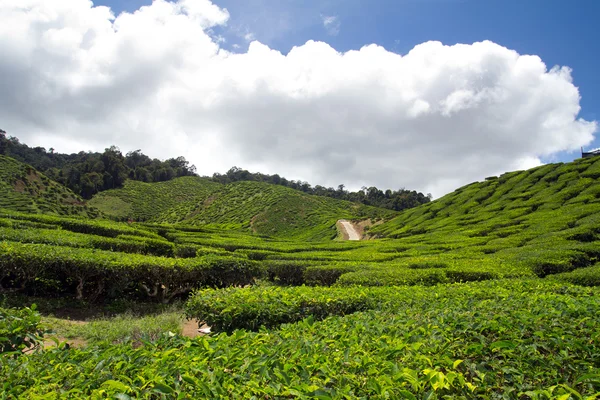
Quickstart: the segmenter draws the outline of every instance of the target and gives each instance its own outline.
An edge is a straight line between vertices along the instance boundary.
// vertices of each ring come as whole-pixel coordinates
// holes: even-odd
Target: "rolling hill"
[[[202,178],[189,176],[191,177],[183,177],[164,182],[150,183],[131,180],[126,181],[123,188],[104,191],[99,193],[92,198],[89,203],[111,217],[124,220],[129,218],[139,221],[146,221],[172,223],[181,222],[200,203],[221,187],[221,185]]]
[[[52,214],[66,216],[77,216],[94,218],[100,214],[97,209],[88,206],[83,199],[64,186],[50,179],[30,166],[7,156],[0,155],[0,208],[22,212]]]
[[[89,203],[110,216],[122,219],[131,218],[137,221],[161,223],[179,223],[189,225],[206,226],[223,229],[233,229],[261,235],[307,240],[325,240],[337,237],[336,221],[342,218],[351,219],[389,219],[398,213],[392,211],[320,196],[309,195],[293,189],[261,182],[243,181],[226,184],[216,183],[204,178],[194,177],[182,177],[167,182],[157,183],[148,183],[128,181],[122,189],[109,190],[98,194]]]
[[[397,217],[371,229],[370,234],[374,237],[397,239],[397,243],[426,245],[436,246],[444,252],[447,259],[464,257],[473,259],[476,254],[490,256],[497,260],[530,266],[538,276],[567,271],[594,264],[600,258],[600,157],[577,160],[571,163],[550,164],[524,171],[510,172],[497,177],[489,177],[485,181],[467,185],[431,203],[403,212]]]

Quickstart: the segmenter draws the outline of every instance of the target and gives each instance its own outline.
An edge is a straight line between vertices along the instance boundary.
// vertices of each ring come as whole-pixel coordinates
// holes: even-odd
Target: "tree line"
[[[232,167],[227,173],[223,174],[215,173],[210,180],[225,184],[240,181],[255,181],[268,183],[287,187],[301,191],[308,194],[330,197],[398,211],[414,207],[431,201],[431,194],[424,195],[423,193],[402,188],[398,190],[381,190],[374,186],[361,188],[361,190],[353,192],[345,189],[345,185],[341,184],[336,189],[331,187],[325,187],[320,185],[312,186],[307,182],[303,181],[288,180],[276,174],[272,175],[257,173],[252,173],[238,167]]]
[[[167,181],[177,177],[196,175],[196,168],[183,157],[172,158],[165,161],[150,158],[138,150],[123,155],[117,146],[112,146],[105,149],[104,153],[94,152],[82,152],[71,154],[56,153],[53,148],[47,150],[42,147],[30,147],[20,142],[18,138],[9,136],[5,131],[0,130],[0,154],[11,157],[30,165],[42,172],[51,179],[57,181],[85,199],[89,199],[95,194],[101,191],[122,187],[125,181],[129,179],[146,182],[156,182]]]

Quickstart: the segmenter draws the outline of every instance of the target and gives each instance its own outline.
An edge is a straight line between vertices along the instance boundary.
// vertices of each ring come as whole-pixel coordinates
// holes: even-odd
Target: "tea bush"
[[[45,331],[40,324],[41,318],[37,310],[35,304],[30,308],[27,307],[18,309],[14,308],[0,308],[0,354],[5,353],[12,353],[18,355],[25,351],[37,350],[42,346]]]

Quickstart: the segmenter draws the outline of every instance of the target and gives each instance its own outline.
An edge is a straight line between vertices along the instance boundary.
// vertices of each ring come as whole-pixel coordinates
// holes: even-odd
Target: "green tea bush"
[[[143,248],[142,254],[150,254],[158,256],[173,257],[175,249],[175,245],[164,240],[128,235],[120,235],[116,237],[121,240],[141,244]]]
[[[35,350],[40,348],[43,342],[43,335],[45,331],[40,324],[41,318],[34,304],[29,308],[27,307],[18,309],[14,308],[0,308],[0,353],[5,353],[10,352],[16,354],[20,354],[21,352]]]
[[[448,280],[443,270],[439,269],[414,269],[394,267],[379,267],[359,270],[341,275],[337,281],[337,286],[352,286],[356,285],[367,286],[386,286],[417,285],[424,285],[429,286],[447,282]]]
[[[22,229],[16,229],[0,228],[0,239],[24,243],[46,244],[71,247],[107,250],[118,252],[141,254],[147,254],[161,256],[172,256],[174,245],[165,241],[135,236],[120,235],[116,238],[107,237],[89,234],[76,233],[60,229],[34,229],[30,228]]]
[[[290,285],[297,286],[305,284],[305,278],[304,274],[306,269],[310,264],[306,262],[296,261],[266,261],[262,263],[265,265],[267,276],[270,281],[283,285]]]
[[[199,246],[187,245],[176,245],[175,248],[174,252],[174,256],[178,258],[193,258],[197,256]]]
[[[343,274],[356,271],[362,267],[358,266],[334,265],[326,265],[324,266],[311,266],[306,268],[304,272],[304,281],[307,285],[318,286],[329,286],[334,285]]]
[[[298,321],[310,316],[317,321],[331,315],[343,315],[374,308],[380,302],[382,292],[365,288],[344,289],[340,288],[297,287],[285,288],[272,286],[270,287],[234,288],[216,290],[208,289],[197,291],[191,296],[186,305],[186,314],[187,318],[205,322],[215,331],[232,332],[237,329],[257,330],[263,326],[268,328],[291,322]]]
[[[557,274],[552,276],[552,280],[553,279],[560,281],[567,282],[578,285],[585,286],[600,286],[600,263],[592,267],[578,269],[571,272]]]
[[[119,253],[107,251],[11,242],[0,242],[0,286],[18,288],[24,290],[34,287],[44,281],[53,281],[55,286],[62,287],[66,293],[73,294],[79,299],[86,298],[92,300],[103,296],[114,297],[126,294],[167,301],[201,287],[223,287],[233,285],[245,285],[253,283],[255,279],[264,276],[264,271],[261,265],[250,260],[232,257],[211,256],[182,259]]]
[[[293,324],[286,324],[275,330],[252,332],[239,330],[231,335],[221,334],[191,339],[167,335],[153,343],[149,342],[138,348],[126,345],[96,348],[44,351],[30,356],[0,360],[0,390],[4,397],[25,399],[62,396],[73,398],[251,398],[385,399],[593,399],[600,390],[600,334],[599,330],[600,300],[598,289],[533,279],[526,280],[492,281],[435,287],[380,288],[392,301],[380,308],[316,321],[310,317]]]

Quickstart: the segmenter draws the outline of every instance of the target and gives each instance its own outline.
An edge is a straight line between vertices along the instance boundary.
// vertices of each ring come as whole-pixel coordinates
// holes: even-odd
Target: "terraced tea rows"
[[[299,240],[329,240],[338,236],[335,224],[340,218],[359,219],[389,219],[396,215],[396,212],[324,197],[310,195],[285,187],[259,182],[239,182],[223,185],[203,178],[191,177],[183,177],[166,182],[149,184],[140,182],[128,181],[124,188],[102,192],[95,196],[89,203],[108,215],[123,219],[129,217],[137,221],[165,223],[183,223],[187,225],[204,226],[222,230],[239,230],[243,232]]]
[[[69,216],[80,216],[92,218],[99,216],[99,211],[92,207],[88,207],[83,200],[68,189],[48,178],[31,167],[17,161],[12,158],[0,155],[0,207],[22,212],[45,213]]]
[[[140,348],[104,343],[99,347],[44,350],[23,357],[19,351],[28,344],[18,332],[39,332],[36,317],[26,310],[21,324],[13,311],[0,311],[0,337],[9,338],[8,355],[0,357],[0,380],[5,397],[138,398],[416,398],[593,399],[600,390],[600,303],[599,299],[600,159],[587,159],[568,164],[549,165],[468,185],[434,202],[405,212],[368,230],[373,240],[346,242],[330,240],[336,219],[391,218],[390,214],[247,181],[220,187],[217,192],[199,191],[179,203],[161,195],[168,185],[148,196],[141,185],[135,201],[114,196],[134,210],[154,221],[166,221],[181,210],[188,213],[178,224],[100,221],[3,211],[0,216],[0,290],[110,302],[115,299],[168,301],[190,295],[185,306],[188,318],[210,324],[215,334],[191,340],[167,332],[160,340],[144,342]],[[157,196],[157,218],[153,219],[151,196]]]

